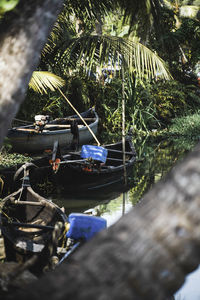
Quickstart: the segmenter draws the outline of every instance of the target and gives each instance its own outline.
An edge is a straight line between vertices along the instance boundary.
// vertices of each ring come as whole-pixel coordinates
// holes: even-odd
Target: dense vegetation
[[[200,108],[200,91],[197,80],[198,66],[200,55],[198,50],[200,45],[200,28],[198,11],[193,15],[181,14],[185,5],[191,4],[196,7],[199,5],[195,2],[179,1],[179,3],[172,1],[159,2],[159,16],[153,16],[154,20],[148,28],[144,27],[145,15],[143,11],[143,18],[134,20],[133,15],[129,15],[117,6],[111,13],[112,4],[107,0],[107,5],[101,4],[97,5],[95,14],[92,7],[92,12],[88,13],[85,5],[78,7],[72,0],[71,4],[65,4],[55,26],[43,51],[38,69],[40,71],[49,71],[61,77],[65,80],[64,92],[76,108],[81,111],[95,105],[101,119],[101,125],[99,129],[99,134],[103,139],[112,133],[113,138],[121,133],[122,65],[125,71],[126,125],[126,130],[132,127],[135,133],[140,135],[153,134],[158,131],[169,132],[170,126],[177,118],[196,114]],[[146,46],[154,51],[164,60],[168,69],[173,77],[169,81],[161,78],[162,74],[157,72],[156,77],[152,70],[152,76],[145,76],[146,68],[142,77],[134,70],[134,65],[123,64],[121,51],[128,52],[132,51],[124,44],[128,41],[141,42]],[[53,92],[48,90],[42,95],[29,90],[26,98],[16,118],[29,121],[33,120],[35,114],[49,114],[53,117],[64,116],[73,112],[58,91]],[[115,68],[115,72],[111,71]]]

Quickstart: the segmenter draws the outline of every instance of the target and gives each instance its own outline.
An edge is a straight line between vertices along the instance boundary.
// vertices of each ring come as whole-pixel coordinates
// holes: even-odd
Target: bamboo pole
[[[127,176],[126,167],[125,150],[125,100],[124,83],[124,70],[123,61],[122,62],[122,142],[123,158],[124,174],[124,182],[126,186],[127,184]],[[123,60],[123,56],[122,59]]]
[[[64,94],[60,88],[58,88],[59,91],[64,98],[76,113],[80,118],[88,129],[91,134],[94,138],[98,145],[99,147],[100,145],[100,143],[94,133],[85,121],[84,119],[72,104],[69,100]]]

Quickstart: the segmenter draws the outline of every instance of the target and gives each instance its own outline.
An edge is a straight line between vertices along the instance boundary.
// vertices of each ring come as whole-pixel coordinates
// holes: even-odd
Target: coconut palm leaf
[[[139,23],[141,28],[143,36],[149,31],[152,25],[154,25],[156,32],[159,32],[161,27],[159,19],[160,19],[160,5],[161,5],[159,0],[124,0],[97,0],[93,1],[89,0],[77,0],[75,1],[69,1],[63,5],[63,11],[61,12],[49,38],[48,44],[46,45],[44,55],[46,51],[47,52],[53,51],[54,45],[55,47],[58,42],[60,45],[63,38],[66,42],[66,34],[68,39],[70,38],[70,33],[74,32],[76,34],[74,26],[75,20],[74,22],[73,16],[83,21],[84,25],[93,22],[94,24],[96,20],[106,15],[110,12],[116,11],[117,9],[123,12],[124,17],[124,21],[127,21],[129,25],[129,32],[132,30],[134,25]],[[88,34],[88,31],[86,31],[86,27],[91,27],[86,25],[84,28],[84,34]]]
[[[137,41],[110,36],[85,36],[73,40],[70,46],[64,52],[60,59],[64,61],[71,67],[84,66],[86,71],[88,72],[96,69],[96,65],[102,68],[108,64],[115,70],[123,64],[125,69],[129,71],[130,76],[138,77],[141,79],[149,79],[155,77],[159,74],[160,78],[169,79],[170,75],[165,65],[164,61],[149,49]]]
[[[171,1],[167,0],[163,0],[163,5],[167,8],[174,11],[174,13],[180,17],[195,18],[196,18],[199,11],[200,4],[199,0],[195,1],[183,1],[175,0]],[[188,4],[186,3],[189,2]]]
[[[42,94],[47,93],[47,90],[50,89],[51,91],[55,91],[56,89],[61,87],[65,85],[65,81],[60,77],[56,75],[49,72],[43,71],[35,71],[34,73],[33,71],[32,77],[29,83],[29,87],[33,89],[33,90]]]
[[[196,6],[189,5],[185,6],[181,6],[179,10],[179,13],[181,17],[194,18],[196,18],[199,11],[199,6]]]
[[[151,27],[151,25],[154,25],[156,30],[157,30],[160,23],[159,20],[160,10],[160,6],[161,4],[159,0],[116,0],[117,4],[121,8],[125,11],[125,18],[128,18],[130,22],[130,26],[133,27],[134,24],[139,22],[143,28],[144,32],[148,32]]]

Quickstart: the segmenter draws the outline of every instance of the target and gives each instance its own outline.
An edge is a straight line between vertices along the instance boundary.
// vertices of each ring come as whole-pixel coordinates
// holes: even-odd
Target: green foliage
[[[123,37],[127,37],[129,36],[130,26],[128,20],[125,23],[124,20],[124,12],[120,10],[116,10],[106,16],[105,16],[103,24],[103,34],[113,36]]]
[[[154,32],[150,36],[148,46],[155,50],[164,60],[167,64],[171,73],[175,79],[185,84],[191,83],[192,79],[188,78],[185,73],[188,67],[192,67],[193,71],[195,66],[200,59],[200,55],[198,50],[200,46],[200,25],[199,20],[195,19],[177,17],[176,12],[165,7],[162,7],[160,16],[163,26],[161,39],[157,39]],[[180,2],[179,4],[180,6],[184,3]]]
[[[199,139],[200,133],[200,116],[199,112],[197,112],[197,113],[174,119],[172,122],[172,125],[169,127],[167,135],[180,136],[185,136],[192,139],[196,140]]]
[[[87,0],[64,4],[64,8],[51,35],[50,39],[40,65],[39,69],[48,70],[61,76],[66,82],[64,92],[71,102],[80,112],[94,105],[101,118],[99,133],[104,138],[105,131],[109,132],[113,137],[121,135],[121,111],[122,83],[119,78],[112,79],[112,83],[101,85],[90,77],[85,75],[89,70],[95,74],[96,66],[103,67],[105,63],[110,62],[110,57],[121,66],[119,54],[123,52],[125,72],[126,120],[126,132],[131,125],[138,134],[144,135],[158,129],[162,129],[169,125],[172,119],[187,113],[199,107],[199,97],[195,91],[195,87],[191,85],[186,86],[176,81],[160,81],[147,83],[134,86],[136,78],[141,76],[152,78],[159,68],[160,75],[167,76],[163,68],[163,61],[158,59],[145,47],[132,40],[126,40],[118,37],[127,36],[129,29],[133,28],[129,18],[133,21],[133,12],[139,12],[138,16],[150,16],[153,10],[150,2],[155,4],[154,8],[157,10],[158,1],[140,1],[137,7],[131,8],[129,14],[125,3],[120,0],[116,3],[122,5],[127,18],[123,19],[123,10],[117,17],[118,6],[115,6],[116,11],[106,17],[103,27],[103,31],[113,36],[100,36],[94,35],[95,24],[96,18],[100,22],[105,11],[113,7],[111,1],[106,4],[100,1],[93,3]],[[149,39],[149,44],[166,59],[173,73],[178,80],[184,79],[179,45],[181,45],[193,66],[199,58],[199,24],[196,20],[182,19],[181,26],[177,27],[177,20],[174,12],[163,7],[161,16],[164,27],[163,41],[165,45],[164,49],[161,42],[156,39],[156,35],[151,32]],[[33,120],[34,115],[42,113],[49,114],[53,117],[61,117],[73,113],[66,103],[57,92],[41,96],[35,95],[29,91],[26,100],[23,104],[17,118],[28,120]],[[78,19],[82,21],[83,31],[78,37],[75,24]],[[137,25],[141,32],[141,21],[137,21]],[[97,10],[93,9],[97,5]],[[82,70],[86,69],[86,73]]]
[[[36,93],[31,90],[28,90],[26,98],[24,102],[23,102],[17,115],[17,118],[28,121],[33,121],[36,114],[49,114],[53,118],[59,117],[63,117],[70,114],[74,114],[74,112],[62,97],[58,91],[52,92],[47,90],[47,94],[41,95]],[[93,106],[93,101],[89,99],[89,95],[91,86],[91,82],[88,78],[84,77],[75,74],[69,77],[64,77],[66,84],[64,88],[62,89],[69,98],[72,103],[80,112],[85,110],[89,107]]]
[[[4,15],[5,13],[14,9],[17,5],[19,1],[20,0],[0,0],[0,16]]]
[[[133,123],[137,129],[142,129],[148,131],[155,129],[160,129],[164,128],[170,124],[171,120],[179,116],[186,114],[192,110],[196,110],[200,105],[200,99],[198,95],[194,86],[186,86],[176,81],[172,80],[167,82],[159,81],[155,82],[145,86],[146,87],[140,85],[136,88],[135,103],[134,113],[132,115]]]
[[[14,153],[10,153],[3,151],[4,152],[0,152],[0,168],[2,169],[6,167],[9,167],[15,165],[20,164],[31,161],[31,158],[23,155],[21,154]]]
[[[177,144],[177,141],[171,140],[164,138],[148,136],[144,138],[138,138],[134,140],[136,151],[138,157],[135,165],[133,171],[134,184],[132,189],[130,191],[131,197],[138,201],[152,186],[154,184],[161,179],[164,175],[168,173],[177,160],[181,160],[187,151],[192,149],[195,143],[189,139],[185,139],[185,144]]]

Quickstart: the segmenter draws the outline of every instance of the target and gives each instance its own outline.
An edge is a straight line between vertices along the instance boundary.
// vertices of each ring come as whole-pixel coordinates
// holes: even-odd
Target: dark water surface
[[[75,212],[84,212],[85,210],[92,209],[96,210],[98,214],[107,219],[108,225],[112,224],[127,211],[133,207],[152,186],[152,185],[158,181],[174,166],[177,161],[182,159],[187,153],[191,149],[195,146],[195,142],[187,141],[174,141],[147,138],[134,142],[137,154],[137,160],[133,168],[131,176],[129,178],[129,184],[128,191],[123,194],[122,189],[118,184],[109,189],[109,190],[92,193],[78,193],[78,181],[76,184],[76,194],[54,195],[50,195],[53,201],[59,205],[65,207],[66,213]]]
[[[102,192],[94,194],[78,194],[78,182],[77,185],[77,191],[76,195],[66,195],[52,196],[52,200],[60,206],[65,207],[66,213],[75,212],[82,212],[91,209],[98,215],[104,217],[107,221],[108,227],[114,223],[127,212],[140,200],[142,201],[143,195],[173,167],[177,161],[181,160],[195,146],[196,142],[178,139],[173,141],[167,140],[163,140],[156,138],[146,138],[135,142],[135,146],[137,154],[137,161],[133,168],[130,180],[130,187],[128,191],[124,193],[121,192],[119,186],[113,187],[111,191],[107,192]],[[187,278],[186,283],[175,296],[175,300],[195,300],[200,299],[200,289],[196,283],[197,277],[200,278],[200,269]]]

